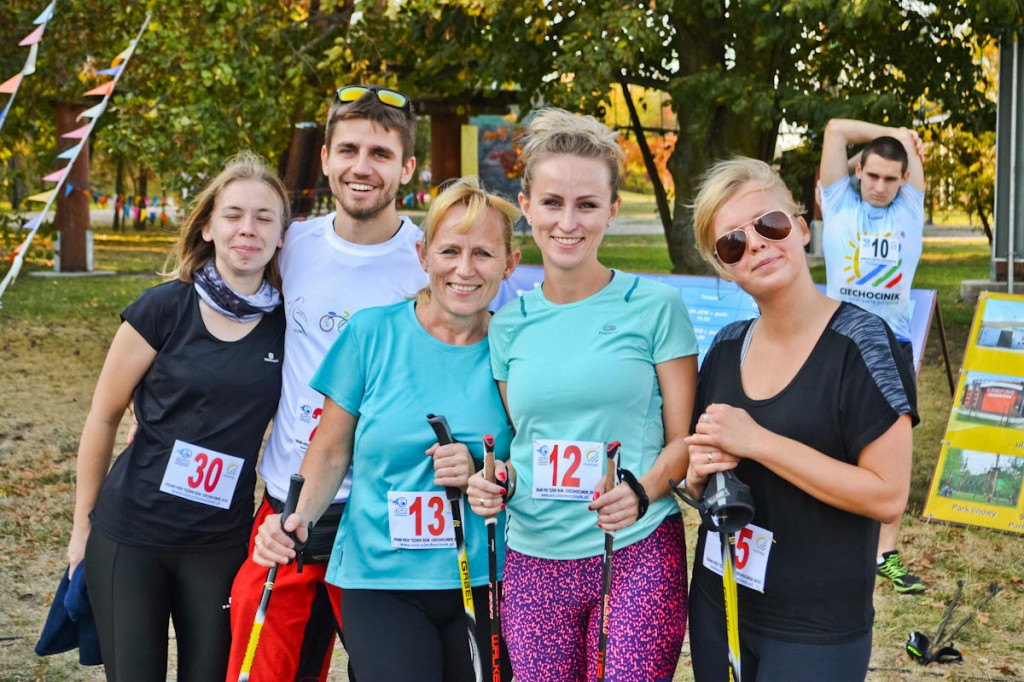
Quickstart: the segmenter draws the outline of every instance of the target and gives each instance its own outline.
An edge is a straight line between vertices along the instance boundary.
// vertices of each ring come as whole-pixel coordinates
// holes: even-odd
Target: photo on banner
[[[955,397],[924,513],[926,520],[941,520],[993,528],[1024,534],[1024,505],[1021,498],[1024,485],[1024,296],[982,292],[976,311]]]

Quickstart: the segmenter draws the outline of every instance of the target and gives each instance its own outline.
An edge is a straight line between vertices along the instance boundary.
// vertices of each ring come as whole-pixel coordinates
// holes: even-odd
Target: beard
[[[353,219],[360,222],[366,222],[376,217],[387,208],[394,205],[397,197],[397,187],[386,187],[381,190],[380,199],[374,203],[355,202],[345,195],[341,198],[335,197],[340,208]]]

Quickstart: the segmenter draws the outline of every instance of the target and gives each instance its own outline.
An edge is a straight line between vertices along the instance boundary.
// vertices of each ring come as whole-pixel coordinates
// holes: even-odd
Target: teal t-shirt
[[[507,382],[508,406],[516,432],[510,457],[518,473],[517,493],[508,504],[507,546],[520,553],[548,559],[578,559],[602,554],[605,534],[597,527],[596,513],[587,509],[594,485],[580,487],[586,498],[576,501],[536,497],[534,478],[537,471],[537,489],[567,482],[567,477],[587,481],[588,466],[591,477],[604,471],[603,443],[621,441],[620,465],[640,477],[650,469],[664,446],[663,403],[654,365],[698,353],[698,345],[680,292],[666,285],[616,270],[609,285],[582,301],[557,306],[546,299],[540,287],[505,305],[492,320],[489,332],[494,379]],[[653,502],[645,518],[615,534],[616,550],[648,537],[665,517],[679,510],[670,495]],[[583,446],[575,458],[566,456],[566,443],[601,443],[593,447]],[[554,444],[564,449],[555,453]]]
[[[464,442],[475,459],[482,459],[484,434],[494,435],[496,458],[503,460],[508,458],[511,432],[490,368],[487,339],[470,346],[449,346],[427,333],[416,318],[413,301],[362,310],[354,314],[309,384],[358,418],[352,458],[353,482],[325,579],[343,588],[382,589],[455,589],[461,587],[455,547],[417,548],[440,541],[442,527],[450,533],[450,522],[440,522],[444,489],[434,485],[433,461],[424,453],[437,439],[425,416],[432,413],[445,416],[457,441]],[[488,583],[487,533],[483,521],[465,502],[462,515],[473,586]],[[499,516],[498,537],[504,534],[504,514]],[[435,497],[419,499],[411,493],[429,493]]]

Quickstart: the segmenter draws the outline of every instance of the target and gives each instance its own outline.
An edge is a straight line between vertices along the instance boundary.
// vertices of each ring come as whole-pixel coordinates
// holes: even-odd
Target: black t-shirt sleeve
[[[146,341],[155,350],[160,351],[169,337],[175,323],[180,320],[183,298],[187,301],[189,297],[182,297],[179,290],[190,285],[179,281],[171,281],[151,288],[145,291],[121,313],[121,320],[131,325]]]
[[[840,423],[847,452],[855,463],[864,448],[882,435],[904,414],[909,414],[914,424],[919,421],[916,410],[916,394],[912,377],[900,359],[898,346],[890,331],[881,323],[852,338],[841,377],[843,383],[840,392]]]

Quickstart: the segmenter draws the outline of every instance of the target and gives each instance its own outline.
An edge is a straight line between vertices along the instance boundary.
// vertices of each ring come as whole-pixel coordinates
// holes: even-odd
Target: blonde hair
[[[617,141],[618,134],[590,115],[577,115],[558,108],[545,108],[537,111],[530,119],[526,133],[521,139],[521,159],[524,165],[524,175],[522,181],[522,193],[529,197],[535,168],[539,162],[551,156],[570,155],[597,159],[605,164],[609,171],[611,197],[613,201],[617,199],[621,181],[622,168],[625,161],[625,154]]]
[[[717,162],[709,169],[702,182],[692,206],[694,213],[694,234],[697,248],[703,259],[721,271],[721,264],[715,256],[714,220],[721,207],[734,196],[741,187],[749,183],[760,186],[763,191],[771,192],[785,203],[791,215],[804,212],[802,205],[794,200],[789,189],[776,171],[768,163],[748,157],[735,156],[730,159]]]
[[[466,176],[450,184],[433,200],[421,226],[423,233],[424,253],[429,248],[436,234],[438,226],[449,210],[458,205],[466,206],[466,210],[456,228],[458,232],[464,234],[472,230],[490,209],[496,210],[502,218],[502,235],[506,257],[514,250],[513,239],[514,227],[520,213],[514,204],[500,195],[488,191],[482,187],[475,176]],[[429,285],[419,291],[416,296],[417,303],[426,303],[431,298]]]
[[[275,192],[282,204],[282,235],[290,220],[290,208],[287,191],[283,183],[260,156],[250,151],[242,151],[229,159],[224,169],[197,195],[190,212],[182,224],[180,235],[174,251],[169,261],[174,264],[173,269],[160,274],[192,284],[194,275],[209,260],[215,256],[214,243],[203,240],[203,231],[210,222],[216,200],[222,190],[233,182],[240,180],[254,180],[262,182]],[[264,276],[272,286],[280,289],[282,283],[276,254],[265,267]]]

